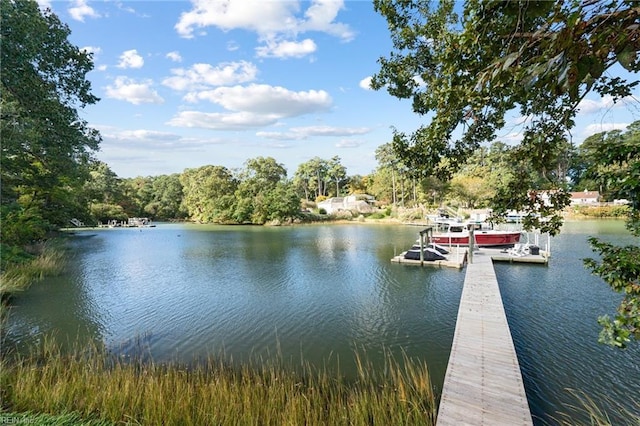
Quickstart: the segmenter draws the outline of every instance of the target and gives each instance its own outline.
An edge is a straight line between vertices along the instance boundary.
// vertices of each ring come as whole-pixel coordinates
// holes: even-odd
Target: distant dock
[[[491,250],[483,249],[473,253],[473,263],[468,263],[451,351],[445,377],[443,390],[437,418],[437,426],[483,425],[500,426],[529,426],[533,424],[517,356],[504,310],[497,280],[493,266]]]

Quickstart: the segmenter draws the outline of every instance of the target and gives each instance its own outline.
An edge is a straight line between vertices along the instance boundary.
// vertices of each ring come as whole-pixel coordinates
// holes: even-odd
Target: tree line
[[[191,220],[204,223],[239,224],[262,224],[272,221],[284,222],[299,218],[302,209],[315,206],[318,201],[331,197],[362,193],[373,195],[380,205],[391,205],[409,207],[423,206],[434,207],[443,204],[470,209],[491,207],[491,201],[512,177],[514,172],[513,159],[515,148],[497,140],[487,147],[479,147],[447,182],[431,176],[421,177],[412,172],[393,151],[391,143],[381,145],[376,151],[377,168],[367,175],[349,175],[339,156],[328,159],[317,157],[299,165],[290,178],[284,166],[271,157],[258,157],[247,160],[241,169],[231,169],[218,165],[209,165],[185,170],[181,173],[123,179],[117,176],[106,163],[96,161],[91,164],[88,178],[77,195],[89,208],[75,215],[86,224],[104,223],[111,220],[125,220],[129,217],[148,217],[155,220]],[[603,201],[611,201],[624,194],[614,180],[600,178],[595,172],[599,166],[597,158],[602,146],[615,140],[617,144],[638,144],[640,121],[632,124],[626,131],[616,130],[590,136],[579,147],[566,142],[557,153],[548,173],[556,174],[566,181],[565,189],[569,191],[598,190]],[[534,184],[530,189],[545,189],[545,180],[532,169],[528,171]]]

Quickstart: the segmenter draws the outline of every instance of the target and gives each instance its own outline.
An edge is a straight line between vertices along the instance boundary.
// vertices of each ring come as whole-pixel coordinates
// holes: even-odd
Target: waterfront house
[[[579,192],[570,192],[571,198],[571,206],[580,205],[598,205],[600,200],[600,195],[598,191],[590,191],[586,190]]]
[[[355,194],[344,197],[335,197],[329,198],[318,203],[317,207],[324,210],[328,214],[332,214],[341,211],[349,211],[361,213],[372,213],[376,211],[374,204],[376,199],[373,196],[365,194]]]

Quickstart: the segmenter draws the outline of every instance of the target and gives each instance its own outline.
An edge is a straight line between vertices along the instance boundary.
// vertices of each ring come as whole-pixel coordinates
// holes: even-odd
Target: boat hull
[[[520,232],[509,232],[487,231],[478,231],[474,233],[475,239],[475,245],[482,247],[505,246],[512,246],[520,241]],[[431,242],[441,245],[454,245],[469,246],[469,235],[466,231],[462,233],[451,233],[437,234],[431,237]]]

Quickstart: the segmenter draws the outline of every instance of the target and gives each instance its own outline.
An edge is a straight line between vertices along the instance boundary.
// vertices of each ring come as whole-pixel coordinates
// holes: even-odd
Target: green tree
[[[599,160],[601,153],[611,145],[618,145],[628,143],[624,140],[628,137],[622,130],[614,130],[613,131],[598,133],[586,138],[584,142],[580,145],[578,152],[578,167],[581,167],[576,171],[577,185],[581,186],[578,190],[590,189],[586,186],[600,191],[602,197],[606,200],[612,200],[618,191],[617,184],[620,179],[612,179],[616,171],[620,172],[625,170],[625,166],[617,164],[604,164]],[[630,129],[638,125],[638,122],[631,124]]]
[[[311,169],[308,163],[302,163],[297,168],[292,181],[294,186],[301,196],[304,195],[304,200],[309,201],[312,189],[311,183],[311,179],[314,175],[314,173]]]
[[[116,203],[120,201],[123,195],[122,181],[109,167],[106,163],[97,160],[91,167],[89,174],[90,176],[84,186],[84,190],[89,200],[93,202]]]
[[[328,162],[327,169],[327,174],[335,183],[336,187],[336,191],[335,196],[338,197],[340,196],[340,183],[345,180],[347,176],[346,169],[342,164],[339,156],[335,156]]]
[[[300,213],[300,198],[296,192],[292,183],[286,180],[287,173],[284,166],[271,157],[259,157],[245,161],[245,167],[240,174],[240,182],[235,193],[236,200],[234,218],[238,223],[246,223],[263,224],[270,220],[284,220],[295,217]]]
[[[112,171],[106,163],[98,161],[91,164],[88,180],[83,185],[84,195],[88,201],[93,222],[107,222],[111,220],[126,220],[127,214],[122,206],[124,198],[125,188],[123,181]]]
[[[234,197],[232,197],[238,185],[238,181],[226,167],[208,165],[195,169],[187,169],[180,175],[179,180],[183,189],[183,207],[187,212],[190,218],[197,221],[206,223],[211,222],[226,222],[231,220]]]
[[[183,192],[183,188],[181,183],[179,174],[157,176],[152,183],[153,193],[152,201],[144,206],[144,210],[148,215],[154,218],[167,219],[178,219],[186,217],[186,213],[182,207]]]
[[[472,208],[485,207],[484,202],[491,197],[493,191],[485,179],[475,176],[464,175],[460,174],[453,177],[451,181],[451,186],[450,190],[453,196],[459,199],[465,208]]]
[[[585,265],[604,280],[615,291],[623,294],[623,298],[613,319],[606,315],[600,317],[599,322],[602,327],[599,341],[618,347],[624,348],[632,341],[640,342],[640,120],[630,124],[625,133],[617,131],[599,135],[596,140],[605,141],[613,137],[617,143],[598,143],[598,149],[591,152],[592,163],[588,172],[607,185],[614,197],[630,199],[632,206],[626,226],[635,238],[633,244],[618,246],[593,237],[589,239],[593,251],[599,254],[600,260],[585,259]]]
[[[0,101],[0,131],[2,135],[1,162],[1,190],[2,240],[4,244],[19,245],[34,239],[42,238],[48,230],[67,223],[71,218],[85,214],[87,206],[77,197],[88,173],[88,165],[92,152],[98,148],[100,137],[79,115],[77,109],[99,101],[91,92],[91,86],[85,75],[94,68],[91,55],[80,50],[69,41],[70,30],[51,11],[41,12],[36,1],[21,1],[1,0],[0,78],[1,82]],[[25,228],[17,234],[6,227],[25,222]]]
[[[383,169],[387,169],[389,174],[391,175],[390,202],[395,205],[397,202],[397,179],[398,169],[401,162],[397,154],[394,150],[392,144],[388,143],[378,147],[375,152],[375,157],[379,164],[379,168]],[[381,196],[383,191],[378,191]]]
[[[368,186],[370,182],[370,176],[368,175],[363,176],[358,174],[352,175],[347,177],[347,190],[349,194],[355,194],[359,193],[361,194],[365,194],[369,193]]]
[[[148,177],[136,176],[138,177],[123,180],[123,198],[121,204],[124,210],[132,217],[139,217],[146,216],[145,207],[153,202],[154,192],[153,185],[156,177],[146,176]]]
[[[396,132],[393,141],[394,149],[410,168],[448,179],[483,142],[494,140],[497,131],[505,126],[505,113],[518,108],[522,115],[530,118],[524,126],[522,143],[514,150],[521,164],[535,170],[543,181],[542,188],[530,187],[531,181],[524,174],[506,183],[493,202],[498,205],[508,202],[510,209],[535,211],[553,219],[528,223],[556,234],[561,224],[559,213],[569,202],[562,181],[550,171],[572,126],[578,103],[591,91],[612,96],[616,100],[628,95],[638,82],[609,77],[605,71],[617,63],[636,73],[638,69],[638,5],[633,1],[545,2],[466,1],[460,16],[455,9],[456,1],[444,0],[439,2],[374,0],[374,6],[387,20],[395,50],[386,58],[380,58],[380,71],[371,79],[373,89],[386,88],[392,96],[413,99],[413,110],[420,115],[432,114],[430,122],[410,135]],[[530,189],[553,190],[553,208],[544,205],[539,193]]]

